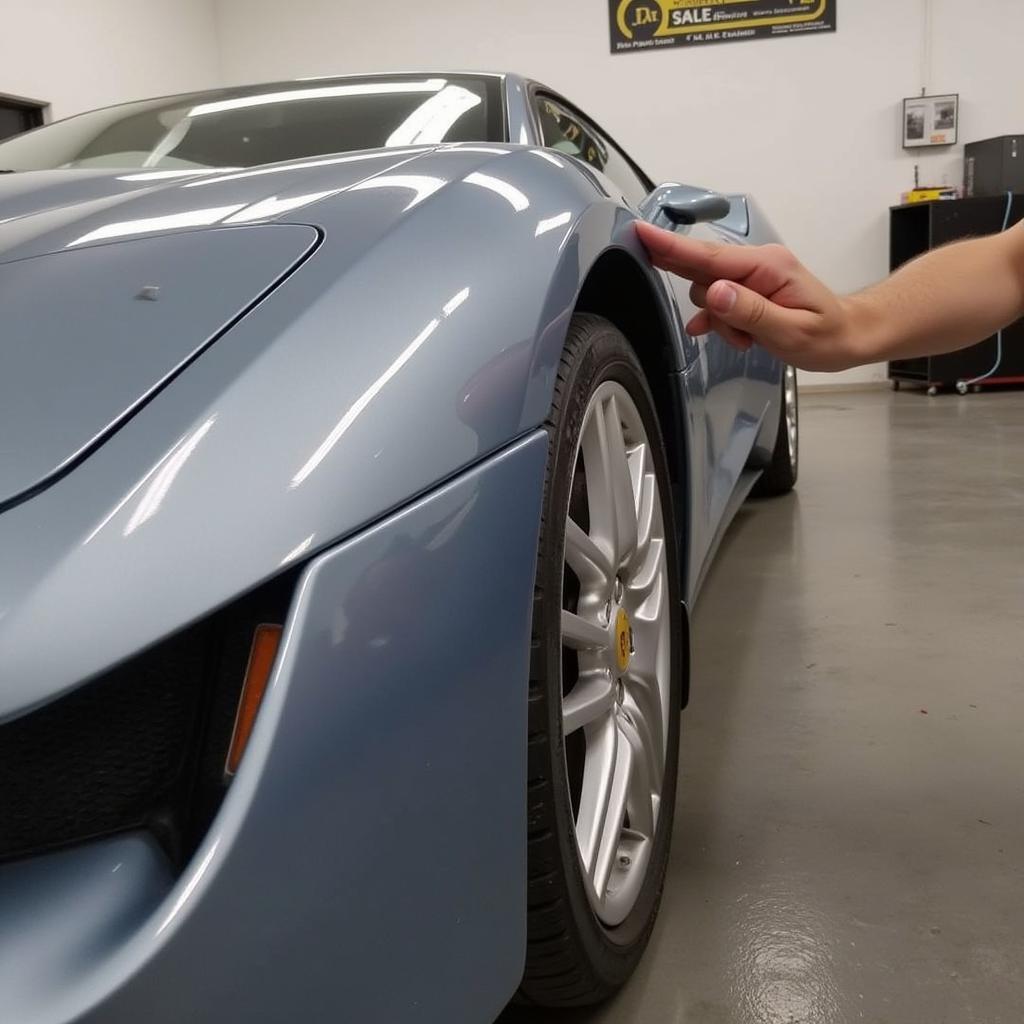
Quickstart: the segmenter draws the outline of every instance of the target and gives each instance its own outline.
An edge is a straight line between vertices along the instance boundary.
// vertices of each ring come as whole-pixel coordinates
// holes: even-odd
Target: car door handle
[[[655,225],[671,229],[683,225],[717,221],[729,215],[731,208],[731,200],[720,193],[692,186],[669,183],[658,187],[642,202],[639,211],[642,217]]]

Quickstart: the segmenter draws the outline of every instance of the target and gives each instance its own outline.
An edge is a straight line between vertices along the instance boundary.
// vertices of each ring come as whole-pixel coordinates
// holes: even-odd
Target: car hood
[[[193,360],[60,478],[0,514],[0,721],[24,714],[223,607],[265,580],[302,565],[535,429],[545,419],[566,331],[584,276],[610,244],[642,260],[631,213],[612,201],[582,166],[528,146],[464,145],[414,155],[366,154],[337,165],[270,167],[120,198],[103,219],[89,213],[63,230],[66,247],[58,251],[37,232],[38,255],[0,264],[0,275],[28,265],[82,265],[116,252],[178,252],[176,272],[225,237],[220,266],[211,258],[186,292],[215,293],[247,247],[277,251],[246,278],[256,287],[295,258],[302,264],[254,301]],[[173,275],[123,258],[124,304],[141,318],[174,297]],[[177,217],[187,211],[233,209],[244,200],[248,206],[205,227],[183,227]],[[51,321],[66,347],[79,335],[74,309]],[[48,299],[41,274],[26,312],[36,321]],[[82,363],[85,389],[98,388],[105,371]],[[15,446],[33,443],[20,424],[6,424]],[[25,406],[36,435],[51,413]],[[199,324],[193,310],[181,306],[181,330]],[[312,231],[316,251],[296,257]],[[78,402],[69,380],[58,394]],[[150,284],[161,288],[156,303],[144,294]],[[106,226],[104,235],[66,245]],[[447,527],[430,544],[448,544]]]
[[[20,501],[74,466],[277,282],[317,243],[315,229],[297,225],[268,225],[179,235],[168,239],[145,239],[97,247],[94,251],[51,254],[0,265],[0,307],[3,311],[0,357],[0,510]]]
[[[163,235],[226,223],[237,225],[272,220],[308,202],[338,193],[430,151],[424,148],[373,151],[226,171],[74,170],[29,171],[0,175],[0,265],[44,254],[81,249],[115,240],[156,234]],[[287,206],[277,197],[281,189],[290,190]],[[305,193],[294,194],[296,183],[309,183]]]
[[[422,151],[380,152],[269,166],[241,172],[165,176],[162,172],[45,171],[0,176],[0,307],[3,311],[0,355],[0,511],[32,495],[72,468],[282,280],[317,245],[318,231],[308,225],[271,223],[283,214],[366,181],[418,155]]]

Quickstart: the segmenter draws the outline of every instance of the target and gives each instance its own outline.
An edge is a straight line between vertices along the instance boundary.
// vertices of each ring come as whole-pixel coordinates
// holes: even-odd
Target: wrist
[[[846,368],[883,361],[887,358],[887,344],[885,336],[885,321],[863,293],[839,298],[841,328],[838,349]]]

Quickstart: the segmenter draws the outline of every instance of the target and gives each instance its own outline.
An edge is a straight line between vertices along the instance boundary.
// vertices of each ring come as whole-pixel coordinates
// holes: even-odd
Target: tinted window
[[[0,168],[18,170],[90,167],[176,169],[239,167],[367,149],[451,142],[501,142],[505,135],[498,78],[395,76],[292,83],[186,95],[117,106],[70,118],[0,145]]]
[[[537,102],[542,138],[546,146],[578,158],[607,175],[621,190],[629,202],[636,207],[650,191],[647,183],[637,173],[622,152],[594,126],[555,101],[541,96]]]

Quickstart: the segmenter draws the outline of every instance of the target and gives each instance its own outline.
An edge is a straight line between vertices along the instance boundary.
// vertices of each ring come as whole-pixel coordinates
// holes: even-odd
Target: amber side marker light
[[[236,772],[247,746],[279,648],[283,630],[281,625],[261,624],[255,630],[225,769],[226,774],[232,775]]]

